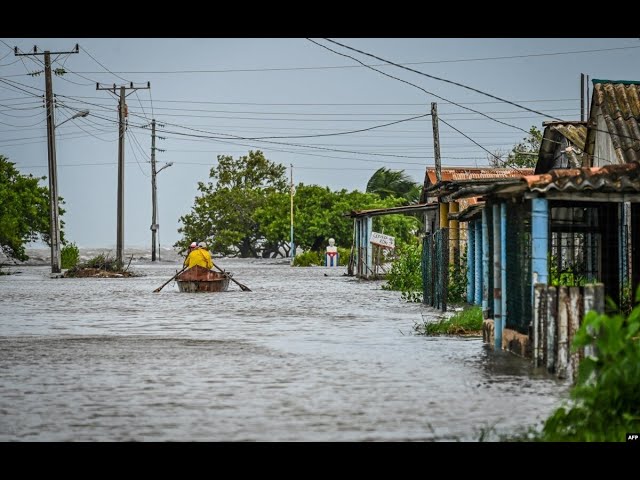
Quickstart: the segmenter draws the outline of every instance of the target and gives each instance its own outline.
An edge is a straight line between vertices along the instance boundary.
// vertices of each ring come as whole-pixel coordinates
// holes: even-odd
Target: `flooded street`
[[[234,278],[252,289],[244,293],[232,282],[228,292],[213,294],[181,294],[173,281],[159,293],[151,293],[180,269],[179,264],[132,263],[132,269],[145,276],[126,279],[49,279],[49,266],[22,266],[20,275],[0,276],[0,441],[377,441],[478,440],[482,430],[493,426],[501,434],[540,422],[567,394],[567,385],[531,371],[530,362],[506,353],[489,351],[479,338],[424,337],[413,334],[413,325],[434,312],[421,305],[402,302],[399,293],[381,290],[382,282],[366,282],[343,276],[344,268],[290,268],[286,261],[223,259],[216,263],[234,273]]]

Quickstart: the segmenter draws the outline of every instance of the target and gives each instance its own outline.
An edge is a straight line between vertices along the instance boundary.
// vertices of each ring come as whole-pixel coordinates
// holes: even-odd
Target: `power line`
[[[440,119],[443,123],[447,125],[468,139],[497,160],[497,161],[501,162],[505,165],[510,167],[524,175],[524,173],[514,166],[502,161],[499,157],[478,143],[470,137],[449,123],[441,119]]]
[[[466,107],[440,96],[406,80],[399,78],[365,64],[361,61],[354,57],[337,51],[319,43],[307,38],[307,40],[336,54],[350,58],[364,66],[384,75],[391,78],[414,87],[426,93],[444,101],[455,104],[461,108],[477,113],[491,120],[511,127],[522,131],[528,133],[527,131],[519,127],[515,126],[494,118],[488,115],[473,109]]]
[[[513,105],[517,107],[542,116],[546,116],[558,120],[562,121],[561,119],[549,115],[529,108],[518,104],[514,102],[485,92],[480,90],[460,83],[422,72],[390,61],[369,53],[354,48],[333,40],[325,38],[325,40],[361,54],[366,55],[379,60],[406,70],[437,80],[455,85],[475,92],[506,103]]]
[[[249,102],[224,102],[197,100],[154,100],[158,103],[187,103],[204,104],[227,105],[273,106],[417,106],[423,106],[423,103],[303,103],[293,103]],[[579,101],[579,98],[567,98],[563,99],[549,99],[527,100],[516,100],[520,103],[560,102]],[[456,102],[462,105],[487,104],[501,104],[504,102],[498,101],[483,101],[481,102]],[[103,99],[103,97],[91,96],[77,96],[74,98]],[[151,100],[142,100],[146,102]],[[452,102],[443,102],[447,104]]]
[[[124,71],[108,72],[117,76],[117,74],[191,74],[214,73],[244,73],[253,72],[286,71],[325,70],[362,68],[361,66],[349,65],[350,66],[338,65],[333,66],[297,67],[279,67],[236,69],[220,69],[212,70],[208,69],[188,70],[154,70]],[[548,52],[544,53],[489,57],[443,60],[424,61],[416,62],[405,62],[398,65],[412,65],[469,62],[501,60],[536,57],[566,55],[622,50],[635,49],[640,48],[640,46],[624,46],[602,49],[581,50],[558,52]],[[103,73],[95,71],[85,71],[79,73],[92,74]],[[386,66],[386,64],[376,64],[371,66]]]

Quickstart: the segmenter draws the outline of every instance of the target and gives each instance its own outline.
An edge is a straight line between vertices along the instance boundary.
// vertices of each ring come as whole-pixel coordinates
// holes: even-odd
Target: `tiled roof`
[[[634,162],[625,164],[614,164],[598,168],[562,169],[552,170],[547,174],[527,176],[523,178],[530,191],[546,192],[550,190],[567,191],[577,191],[592,190],[600,192],[640,192],[640,163]]]
[[[588,153],[592,155],[594,150],[596,119],[593,114],[599,106],[611,138],[618,160],[623,163],[640,160],[640,82],[609,80],[601,80],[593,79],[594,87],[586,148]]]

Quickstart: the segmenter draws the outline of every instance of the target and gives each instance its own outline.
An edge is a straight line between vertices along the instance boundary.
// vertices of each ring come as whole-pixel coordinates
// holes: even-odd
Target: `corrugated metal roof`
[[[354,211],[344,215],[353,218],[367,216],[377,216],[391,214],[395,214],[414,213],[438,208],[438,203],[422,203],[418,204],[408,205],[403,206],[383,208]]]
[[[595,129],[596,123],[595,112],[600,108],[614,147],[620,161],[625,162],[640,161],[640,82],[601,80],[593,79],[594,87],[592,100],[591,115],[587,140],[587,149],[589,154],[593,155],[593,144],[595,140]]]
[[[550,190],[567,191],[579,191],[592,190],[600,192],[640,192],[640,163],[634,162],[625,164],[612,165],[596,168],[566,169],[556,169],[544,174],[527,176],[523,178],[530,191],[546,192]]]
[[[586,122],[579,122],[582,124],[577,124],[573,123],[560,123],[550,126],[551,130],[558,132],[569,140],[570,142],[581,150],[584,149],[587,133]]]
[[[582,164],[582,158],[587,135],[587,131],[586,122],[575,121],[555,122],[543,122],[545,128],[539,151],[538,160],[535,170],[535,174],[540,174],[545,173],[555,168],[579,168]]]
[[[453,181],[479,179],[501,178],[518,177],[533,173],[533,169],[529,168],[494,168],[489,167],[485,168],[468,168],[442,169],[442,181]],[[432,185],[438,182],[434,168],[428,168],[426,173]]]

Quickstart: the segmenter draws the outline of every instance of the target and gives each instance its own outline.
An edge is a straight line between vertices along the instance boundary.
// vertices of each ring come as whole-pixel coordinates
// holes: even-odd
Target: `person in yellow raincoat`
[[[189,260],[189,256],[197,247],[198,246],[196,242],[192,242],[189,247],[188,250],[187,256],[185,258],[183,262],[183,267],[186,268],[188,267]]]
[[[192,250],[189,254],[185,260],[188,268],[191,268],[196,265],[209,269],[213,269],[213,263],[205,242],[200,242],[197,247]]]

